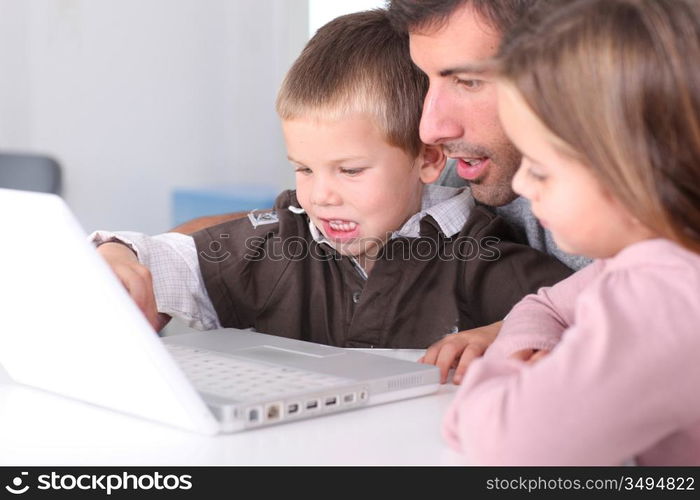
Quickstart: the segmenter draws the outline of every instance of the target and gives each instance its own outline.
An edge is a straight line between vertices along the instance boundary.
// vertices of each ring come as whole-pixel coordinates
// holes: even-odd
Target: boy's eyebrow
[[[291,162],[301,166],[305,166],[304,164],[295,159],[288,155],[287,154],[287,159]]]
[[[336,159],[331,162],[332,164],[336,165],[350,161],[360,160],[364,161],[368,158],[361,156],[347,156],[349,157],[344,157]]]
[[[347,156],[349,157],[344,157],[336,159],[330,162],[331,164],[335,165],[350,161],[359,160],[366,160],[367,158],[363,156]],[[287,159],[291,162],[302,166],[306,166],[301,162],[288,155],[287,154]]]

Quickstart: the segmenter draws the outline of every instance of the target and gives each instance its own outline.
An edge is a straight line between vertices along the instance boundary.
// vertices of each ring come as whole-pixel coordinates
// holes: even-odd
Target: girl
[[[524,298],[509,314],[498,337],[483,359],[473,363],[446,416],[443,432],[450,444],[480,463],[574,465],[621,465],[631,459],[642,465],[700,465],[700,157],[700,17],[700,5],[694,0],[570,0],[547,2],[504,43],[500,57],[499,112],[505,131],[524,156],[513,184],[516,191],[530,200],[532,209],[563,250],[598,258],[593,264],[559,284]]]

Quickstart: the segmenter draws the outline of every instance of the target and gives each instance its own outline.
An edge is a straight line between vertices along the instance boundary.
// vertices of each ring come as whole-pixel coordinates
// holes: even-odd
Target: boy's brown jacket
[[[298,205],[294,191],[285,191],[277,199],[273,213],[257,213],[256,228],[249,217],[230,221],[194,234],[202,276],[212,303],[223,327],[250,328],[265,333],[343,347],[425,348],[448,334],[502,320],[514,304],[527,294],[556,283],[573,272],[554,258],[515,241],[515,234],[505,221],[484,207],[475,206],[460,233],[450,238],[445,237],[432,217],[426,216],[421,222],[421,236],[417,238],[398,237],[387,241],[367,281],[361,276],[351,259],[340,255],[328,245],[316,242],[312,236],[306,214],[294,214],[288,207]]]

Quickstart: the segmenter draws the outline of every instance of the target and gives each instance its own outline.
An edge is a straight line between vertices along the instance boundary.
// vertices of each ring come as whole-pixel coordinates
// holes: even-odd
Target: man
[[[502,36],[507,33],[538,0],[391,0],[388,10],[393,24],[398,30],[408,32],[412,61],[429,77],[429,88],[424,104],[420,127],[420,137],[425,144],[441,144],[446,155],[454,160],[456,173],[468,182],[475,198],[482,203],[492,207],[522,231],[530,246],[554,255],[570,267],[578,269],[587,263],[586,259],[565,254],[558,249],[549,234],[537,222],[524,199],[518,198],[511,188],[511,182],[522,157],[507,138],[499,122],[493,76],[484,71],[483,63],[497,54]],[[500,323],[448,336],[428,349],[423,362],[439,365],[444,382],[449,368],[456,365],[453,381],[458,384],[472,359],[482,355],[500,328]],[[452,184],[453,180],[443,177],[443,182]]]
[[[495,89],[492,76],[483,72],[482,63],[496,55],[502,37],[538,0],[392,0],[389,6],[389,14],[395,27],[409,34],[411,56],[415,64],[429,77],[430,85],[425,101],[420,127],[421,140],[428,144],[441,144],[448,157],[457,163],[452,171],[467,180],[476,199],[486,205],[496,207],[498,212],[522,230],[531,246],[556,256],[571,268],[578,269],[587,263],[584,259],[566,254],[558,249],[548,233],[537,222],[524,199],[517,197],[511,187],[511,181],[520,163],[520,154],[506,137],[497,117]],[[443,183],[454,184],[453,172],[451,178],[443,178]]]

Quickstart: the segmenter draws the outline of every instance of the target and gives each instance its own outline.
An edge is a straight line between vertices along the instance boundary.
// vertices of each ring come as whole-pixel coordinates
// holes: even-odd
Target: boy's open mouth
[[[332,229],[336,231],[346,232],[354,230],[358,224],[352,221],[336,220],[328,220],[327,222]]]
[[[321,219],[323,226],[323,231],[329,239],[337,241],[346,241],[354,238],[359,235],[359,226],[356,222],[347,220],[337,219]]]

